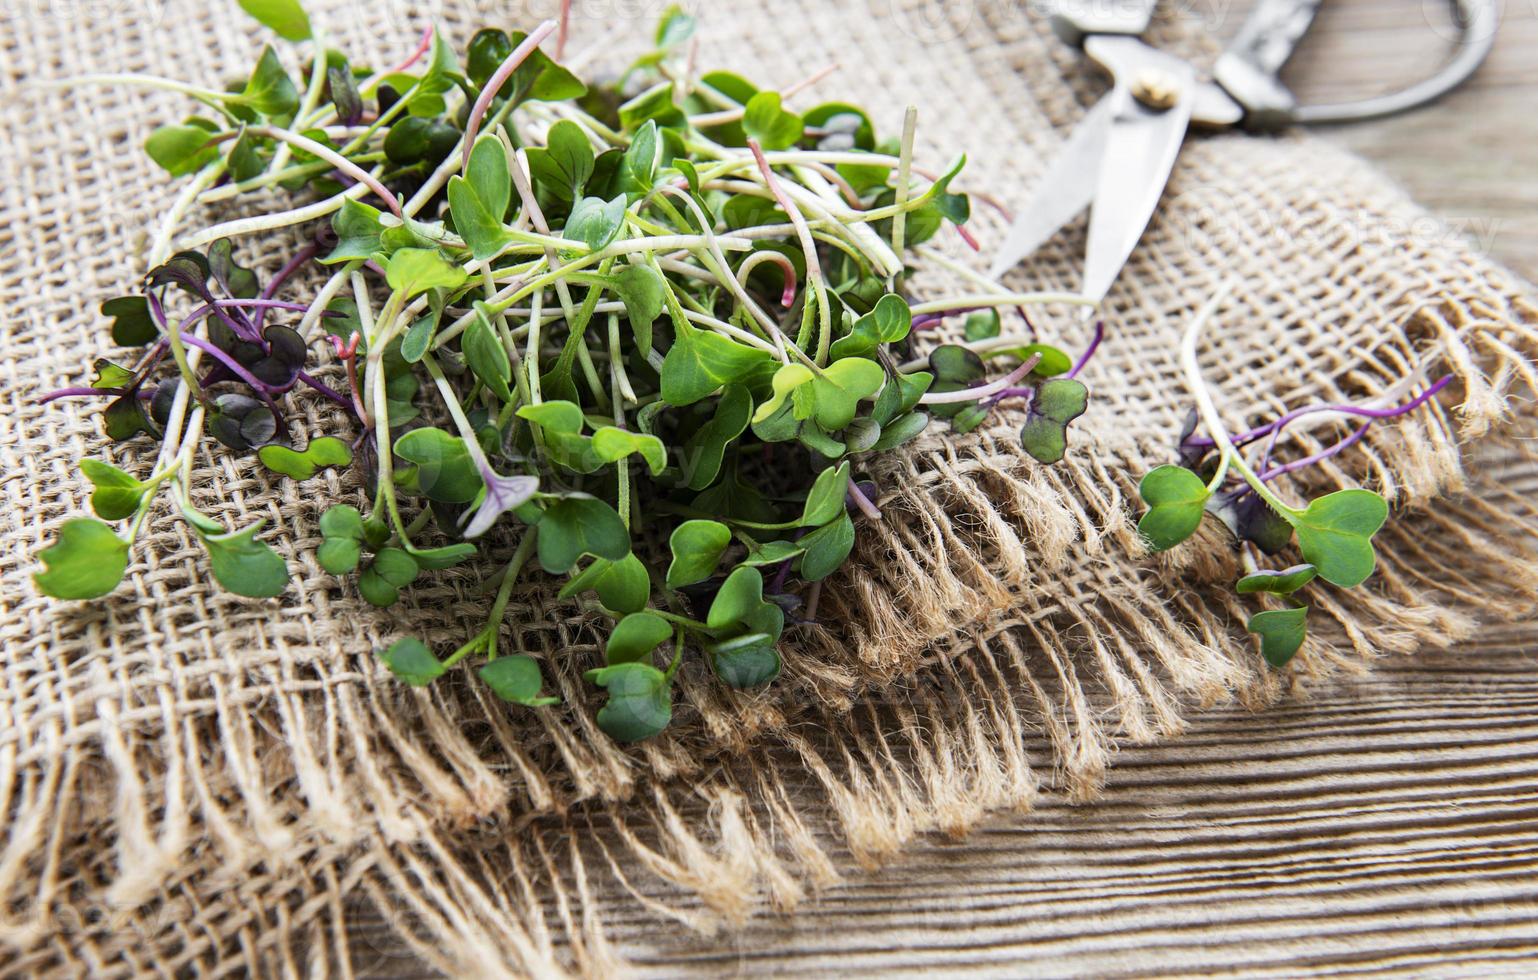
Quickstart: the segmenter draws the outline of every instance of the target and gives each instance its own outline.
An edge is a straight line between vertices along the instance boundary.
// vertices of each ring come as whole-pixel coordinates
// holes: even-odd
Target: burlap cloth
[[[189,111],[175,96],[124,89],[41,90],[27,83],[87,71],[149,71],[204,83],[244,74],[258,49],[256,33],[227,0],[8,0],[0,11],[0,306],[5,340],[0,450],[7,532],[0,653],[0,960],[7,973],[348,972],[351,919],[381,914],[426,961],[453,975],[604,973],[622,966],[603,936],[607,916],[641,914],[707,928],[739,924],[767,903],[787,910],[836,878],[840,864],[888,859],[918,832],[961,832],[989,810],[1027,807],[1040,790],[1092,797],[1116,744],[1176,734],[1184,711],[1236,696],[1258,706],[1299,682],[1468,635],[1478,615],[1530,612],[1534,582],[1526,507],[1499,486],[1520,441],[1499,437],[1510,400],[1534,386],[1535,311],[1517,282],[1447,235],[1427,234],[1425,216],[1364,164],[1308,139],[1200,138],[1186,145],[1163,207],[1108,302],[1106,345],[1085,375],[1094,395],[1068,463],[1044,469],[1020,454],[1012,417],[964,439],[940,432],[878,470],[886,517],[824,594],[822,627],[791,634],[783,679],[762,694],[737,694],[686,668],[667,735],[623,750],[596,731],[581,671],[597,661],[596,633],[541,582],[517,601],[507,639],[540,656],[565,706],[537,712],[506,706],[457,675],[413,692],[378,666],[372,651],[406,632],[448,643],[485,612],[473,569],[419,581],[406,605],[378,613],[314,564],[319,503],[358,491],[351,475],[296,486],[219,452],[201,459],[202,506],[241,525],[265,517],[295,579],[280,601],[242,601],[210,586],[195,542],[169,517],[151,524],[124,586],[102,602],[63,604],[39,596],[29,579],[37,549],[86,504],[75,459],[103,451],[98,425],[83,405],[38,406],[38,392],[80,380],[106,337],[96,306],[143,275],[146,235],[176,192],[139,149],[150,128]],[[1366,589],[1317,591],[1308,650],[1285,676],[1261,668],[1231,590],[1235,562],[1213,536],[1156,561],[1142,554],[1133,530],[1138,476],[1167,460],[1188,404],[1174,359],[1178,333],[1193,311],[1228,278],[1241,281],[1201,354],[1231,425],[1260,421],[1284,406],[1381,393],[1417,364],[1458,378],[1439,405],[1371,433],[1359,449],[1308,473],[1312,492],[1358,481],[1389,494],[1399,510],[1379,539],[1380,572]],[[816,95],[863,102],[890,133],[908,102],[919,106],[919,159],[932,167],[966,149],[965,185],[1016,202],[1101,86],[1028,4],[782,1],[705,8],[701,62],[783,87],[834,61],[844,66]],[[461,40],[479,25],[528,26],[555,6],[309,2],[312,14],[357,54],[393,62],[432,16]],[[613,69],[650,34],[661,0],[578,0],[572,48]],[[1075,287],[1083,229],[1062,236],[1015,274],[1022,288]],[[1153,39],[1201,60],[1212,53],[1200,26],[1164,16]],[[981,205],[974,226],[987,249],[1004,222]],[[150,447],[109,449],[120,466],[147,468]],[[927,267],[914,289],[933,297],[956,284]],[[1054,757],[1034,770],[1022,745],[1043,735]],[[1493,461],[1472,477],[1464,453],[1476,438]],[[1086,335],[1067,319],[1050,325],[1074,349]]]

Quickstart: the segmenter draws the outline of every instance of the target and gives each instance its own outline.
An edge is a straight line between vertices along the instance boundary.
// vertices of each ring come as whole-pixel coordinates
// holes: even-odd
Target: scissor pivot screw
[[[1131,87],[1131,93],[1136,100],[1150,109],[1163,111],[1173,107],[1178,101],[1181,94],[1179,82],[1170,73],[1157,69],[1148,69],[1138,74]]]

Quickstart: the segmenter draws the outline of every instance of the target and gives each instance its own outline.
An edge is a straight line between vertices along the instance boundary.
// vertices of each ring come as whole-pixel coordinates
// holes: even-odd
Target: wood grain
[[[1198,716],[1188,734],[1165,745],[1124,749],[1115,762],[1103,802],[1075,807],[1047,795],[1029,818],[999,819],[961,842],[925,841],[880,873],[854,875],[794,917],[763,917],[741,934],[701,942],[642,917],[611,921],[611,938],[644,977],[884,975],[1108,976],[1212,972],[1285,977],[1305,974],[1462,976],[1538,974],[1538,627],[1526,624],[1494,632],[1469,648],[1386,662],[1375,675],[1258,716],[1234,707]],[[1538,0],[1507,0],[1494,55],[1471,83],[1437,105],[1400,118],[1321,131],[1327,138],[1376,162],[1451,228],[1532,282],[1538,275]],[[1286,73],[1304,98],[1329,101],[1384,91],[1425,72],[1449,47],[1438,0],[1354,0],[1326,4],[1314,33]],[[419,976],[420,967],[365,916],[355,937],[360,976]],[[1219,32],[1232,32],[1248,5],[1239,2],[1214,23]]]
[[[1432,107],[1385,120],[1315,130],[1320,135],[1373,161],[1439,217],[1450,230],[1472,240],[1478,248],[1532,282],[1538,281],[1538,66],[1538,0],[1498,0],[1502,12],[1495,47],[1485,64],[1469,82]],[[1313,30],[1283,75],[1304,101],[1335,101],[1382,93],[1425,75],[1451,50],[1452,27],[1445,0],[1351,0],[1324,4]]]
[[[900,866],[852,878],[795,918],[767,918],[727,943],[703,944],[615,931],[644,975],[977,973],[1003,975],[1108,975],[1209,971],[1294,976],[1307,972],[1485,972],[1502,967],[1531,974],[1538,944],[1538,684],[1531,627],[1495,633],[1474,650],[1395,661],[1374,677],[1258,716],[1235,707],[1202,716],[1188,735],[1165,745],[1125,750],[1116,761],[1103,802],[1074,807],[1048,796],[1028,819],[999,820],[960,843],[931,841],[915,848]]]
[[[610,937],[643,977],[884,975],[1107,976],[1210,972],[1271,976],[1312,974],[1533,975],[1538,951],[1538,634],[1526,624],[1490,632],[1476,647],[1386,662],[1375,675],[1260,714],[1229,707],[1198,716],[1188,734],[1163,745],[1126,749],[1117,758],[1102,802],[1076,807],[1047,794],[1028,818],[999,818],[962,841],[926,840],[881,872],[852,875],[794,917],[763,916],[739,934],[704,942],[641,914],[609,920]],[[421,975],[376,924],[354,936],[360,975],[390,977]]]

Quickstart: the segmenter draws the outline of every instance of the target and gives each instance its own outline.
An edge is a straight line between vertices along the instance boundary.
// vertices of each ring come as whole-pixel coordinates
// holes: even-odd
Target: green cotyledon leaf
[[[685,324],[681,329],[675,322],[678,331],[673,344],[665,356],[661,372],[661,391],[663,400],[669,405],[682,406],[693,404],[725,386],[749,378],[774,361],[770,352],[738,343],[717,333],[699,330]]]
[[[34,581],[45,594],[62,599],[87,599],[100,597],[112,591],[121,580],[127,568],[129,543],[121,539],[103,522],[89,518],[77,518],[66,522],[60,529],[56,542],[38,554],[45,567],[45,571],[34,574]]]
[[[1247,630],[1260,636],[1262,657],[1272,666],[1279,668],[1285,666],[1301,647],[1306,637],[1306,618],[1308,607],[1299,605],[1293,608],[1263,611],[1252,616],[1247,625]]]
[[[750,633],[715,644],[709,648],[713,672],[725,683],[734,688],[743,689],[759,686],[775,679],[781,671],[782,661],[772,637],[764,633]]]
[[[1297,591],[1314,579],[1319,572],[1312,564],[1300,564],[1281,570],[1258,570],[1243,577],[1236,583],[1236,592],[1243,594],[1265,592],[1280,595],[1287,595]]]
[[[666,728],[671,719],[671,685],[666,675],[648,664],[631,662],[612,665],[589,671],[584,675],[587,680],[607,690],[608,700],[595,719],[602,730],[617,741],[632,742],[652,737]]]
[[[265,598],[277,596],[284,591],[289,579],[287,565],[269,546],[254,537],[264,523],[260,521],[240,531],[212,534],[194,522],[193,527],[210,555],[210,566],[215,579],[228,591],[250,598]]]
[[[397,641],[386,650],[379,653],[380,660],[396,677],[413,686],[424,686],[444,673],[445,668],[422,641],[409,637]]]
[[[428,499],[446,503],[468,503],[474,500],[485,484],[463,439],[436,428],[419,428],[403,434],[395,440],[394,453],[415,465],[415,484]]]
[[[238,0],[240,7],[251,16],[286,40],[293,41],[308,40],[312,34],[310,20],[298,0]]]
[[[666,583],[669,588],[676,589],[703,581],[713,573],[732,538],[730,530],[725,524],[710,519],[693,519],[680,524],[670,536],[669,543],[672,559],[666,575]]]
[[[612,560],[624,558],[630,551],[629,533],[618,513],[608,503],[589,496],[574,495],[563,498],[546,509],[538,524],[537,554],[541,565],[549,573],[568,572],[582,555],[587,554]]]
[[[520,654],[499,657],[480,668],[477,674],[492,690],[502,700],[531,707],[538,707],[560,703],[559,697],[541,696],[542,678],[537,660],[527,655]]]
[[[1021,430],[1022,447],[1037,461],[1047,464],[1059,462],[1066,454],[1068,425],[1086,412],[1088,401],[1088,389],[1081,381],[1068,378],[1054,378],[1042,382],[1037,388],[1028,410],[1028,416]]]
[[[131,516],[138,510],[144,494],[151,486],[136,479],[129,474],[107,463],[88,458],[81,460],[81,471],[95,487],[91,496],[92,509],[104,520],[120,520]]]
[[[1351,588],[1366,580],[1373,572],[1376,558],[1370,540],[1385,522],[1388,511],[1383,497],[1364,489],[1346,489],[1313,500],[1301,514],[1287,515],[1296,532],[1300,548],[1306,560],[1316,566],[1320,577],[1338,586]]]
[[[1139,493],[1149,509],[1139,521],[1138,528],[1153,550],[1160,551],[1169,549],[1189,538],[1198,528],[1210,494],[1206,485],[1194,472],[1174,465],[1163,465],[1148,473],[1140,482]]]
[[[813,418],[825,431],[834,432],[848,425],[856,415],[859,401],[874,397],[886,382],[885,372],[875,362],[859,357],[849,357],[831,364],[818,375],[801,363],[786,364],[777,370],[773,379],[773,396],[758,407],[753,418],[754,423],[763,422],[779,410],[787,399],[793,399],[796,417],[802,419]]]
[[[615,625],[608,638],[605,648],[605,662],[611,665],[630,662],[643,662],[656,647],[672,638],[673,628],[668,621],[652,612],[639,611],[625,616]]]
[[[272,444],[261,447],[258,451],[259,460],[269,469],[297,480],[306,480],[325,467],[350,465],[353,455],[346,442],[335,437],[323,436],[311,440],[305,450],[300,451],[278,444]]]

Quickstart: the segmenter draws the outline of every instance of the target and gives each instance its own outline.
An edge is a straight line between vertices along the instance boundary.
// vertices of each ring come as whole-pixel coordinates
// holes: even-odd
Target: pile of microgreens
[[[694,20],[675,8],[663,15],[654,50],[606,85],[587,85],[540,48],[549,39],[559,59],[565,28],[546,22],[527,34],[482,29],[461,56],[433,29],[399,66],[380,71],[353,64],[328,45],[295,0],[240,0],[246,10],[308,56],[302,90],[269,46],[247,79],[215,89],[139,74],[77,79],[154,87],[189,95],[205,111],[149,135],[148,155],[185,185],[155,234],[143,291],[103,303],[115,344],[140,351],[126,365],[98,359],[91,384],[46,396],[106,398],[103,425],[112,440],[158,439],[158,461],[143,479],[96,459],[81,462],[97,517],[69,520],[41,556],[40,589],[63,599],[89,599],[112,592],[128,569],[130,548],[167,486],[174,510],[208,550],[212,578],[239,596],[274,597],[285,591],[290,572],[253,525],[233,531],[192,505],[193,465],[205,435],[295,481],[351,465],[373,499],[366,512],[339,502],[322,514],[317,561],[377,606],[390,606],[417,577],[484,553],[501,567],[483,586],[491,600],[484,628],[441,658],[416,638],[400,639],[380,656],[403,681],[422,686],[472,656],[481,680],[510,703],[549,705],[535,659],[499,649],[499,633],[513,590],[531,563],[567,580],[559,593],[612,622],[592,682],[608,692],[597,723],[618,740],[648,738],[670,722],[673,682],[686,649],[698,652],[721,682],[748,689],[776,677],[785,623],[815,618],[819,584],[850,556],[857,515],[874,520],[879,489],[865,479],[870,458],[910,442],[938,415],[967,432],[1006,400],[1023,410],[1022,447],[1043,464],[1058,461],[1089,393],[1078,377],[1102,335],[1076,360],[1035,338],[1025,306],[1079,300],[1075,295],[1013,293],[922,244],[950,226],[965,239],[970,199],[949,189],[965,159],[932,176],[913,165],[914,112],[899,139],[879,142],[866,112],[838,101],[794,113],[783,99],[827,74],[775,93],[728,72],[695,73]],[[1170,466],[1149,475],[1144,530],[1161,547],[1188,535],[1230,468],[1254,476],[1227,442],[1211,484]],[[966,276],[978,292],[912,304],[903,296],[904,256],[913,250]],[[277,190],[303,195],[306,203],[193,230],[182,227],[194,207]],[[232,239],[282,240],[296,226],[312,234],[266,282],[234,258]],[[334,403],[337,432],[296,445],[287,414],[295,388]],[[1355,579],[1318,554],[1319,512],[1280,509],[1261,475],[1255,491],[1300,529],[1304,552],[1328,580]],[[915,357],[910,333],[965,314],[964,340]],[[330,275],[302,302],[285,295],[318,266]],[[483,534],[508,520],[520,529],[513,544]],[[999,310],[1019,310],[1023,330],[1005,331]]]

